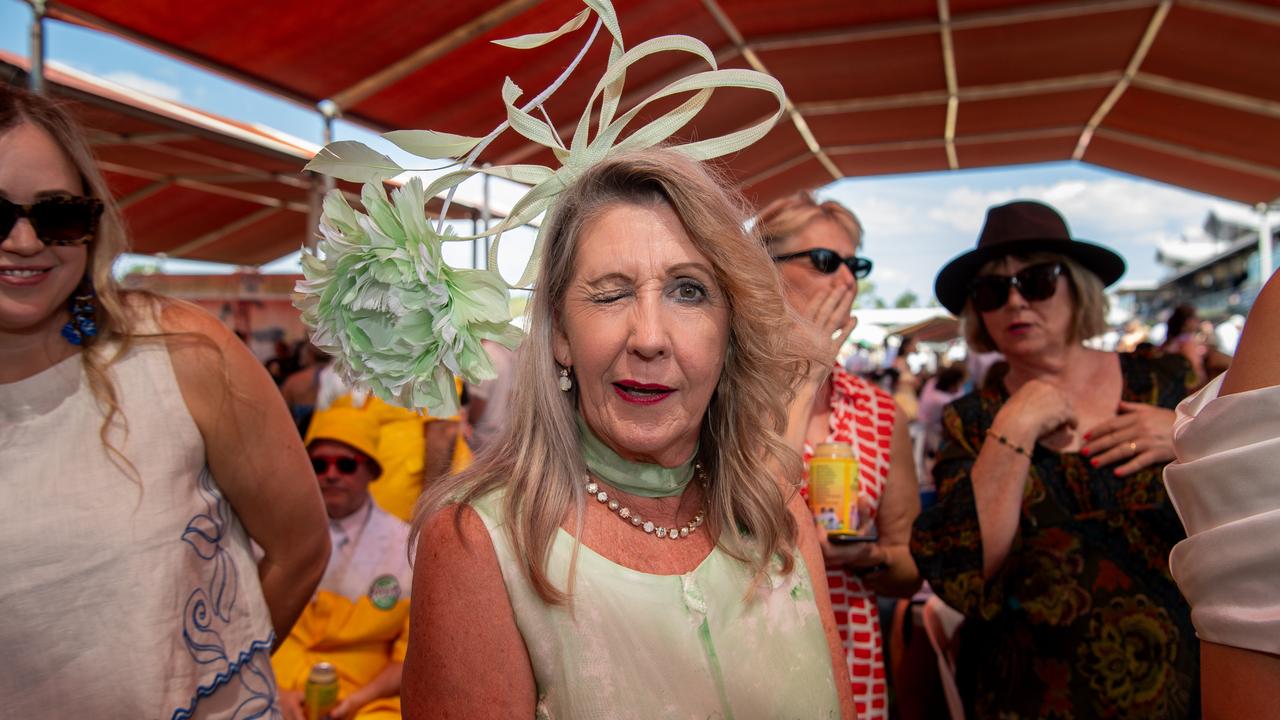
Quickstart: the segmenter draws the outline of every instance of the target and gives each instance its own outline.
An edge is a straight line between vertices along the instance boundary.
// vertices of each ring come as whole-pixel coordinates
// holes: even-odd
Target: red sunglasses
[[[327,456],[320,455],[310,457],[315,475],[320,476],[326,474],[331,466],[335,466],[340,474],[347,475],[355,473],[358,468],[365,463],[365,458]]]

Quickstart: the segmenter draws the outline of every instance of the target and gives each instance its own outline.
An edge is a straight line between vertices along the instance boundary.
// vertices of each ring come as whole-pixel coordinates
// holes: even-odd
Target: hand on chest
[[[1104,378],[1097,385],[1069,390],[1066,394],[1075,418],[1075,425],[1065,424],[1040,438],[1038,443],[1055,452],[1062,453],[1078,453],[1086,443],[1085,435],[1106,421],[1116,417],[1122,396],[1122,384],[1118,378]]]

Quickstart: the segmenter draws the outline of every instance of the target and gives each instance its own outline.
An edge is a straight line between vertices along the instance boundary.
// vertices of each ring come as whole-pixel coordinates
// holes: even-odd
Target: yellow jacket
[[[303,691],[311,666],[322,661],[333,664],[339,676],[339,698],[344,698],[373,680],[391,662],[403,662],[408,643],[409,605],[412,574],[407,557],[408,525],[370,503],[346,521],[331,522],[332,555],[319,587],[287,638],[271,658],[279,689]],[[364,720],[400,717],[399,697],[378,699],[361,708],[356,716]]]
[[[370,493],[381,508],[406,522],[411,520],[414,506],[424,486],[425,424],[441,418],[420,415],[414,411],[391,405],[370,395],[361,407],[375,416],[381,428],[378,456],[383,472],[379,479],[369,485]],[[456,472],[468,466],[473,458],[471,452],[460,432],[454,448],[450,471]],[[331,407],[353,407],[353,396],[348,394],[335,401]],[[455,416],[444,420],[460,420]]]

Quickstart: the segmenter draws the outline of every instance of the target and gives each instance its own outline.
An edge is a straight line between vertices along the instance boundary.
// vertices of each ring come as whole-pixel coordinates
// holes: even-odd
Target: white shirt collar
[[[372,512],[371,500],[367,495],[365,502],[355,511],[344,517],[335,519],[330,518],[329,523],[332,542],[335,548],[344,545],[349,541],[355,539],[360,532],[361,527],[365,524],[368,514]]]

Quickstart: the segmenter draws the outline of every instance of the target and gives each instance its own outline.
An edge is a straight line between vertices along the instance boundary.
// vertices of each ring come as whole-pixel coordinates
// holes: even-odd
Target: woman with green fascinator
[[[427,490],[416,512],[410,643],[403,676],[404,717],[615,719],[644,718],[852,718],[856,716],[812,518],[796,488],[782,479],[800,477],[800,457],[786,442],[787,405],[807,367],[824,357],[788,331],[798,319],[788,308],[766,246],[745,226],[751,212],[702,161],[739,150],[768,132],[785,107],[782,89],[772,78],[746,70],[716,70],[713,53],[691,38],[665,37],[624,49],[611,6],[592,0],[590,9],[555,32],[503,42],[530,48],[582,27],[592,11],[613,37],[609,65],[570,142],[533,113],[549,91],[518,107],[519,89],[509,82],[502,96],[512,128],[554,150],[561,168],[473,168],[479,152],[506,124],[483,139],[412,131],[387,135],[401,147],[465,157],[463,168],[423,188],[414,181],[388,201],[372,182],[366,190],[367,220],[332,195],[322,224],[324,258],[307,258],[302,305],[320,346],[334,349],[342,372],[389,398],[444,413],[451,398],[436,389],[452,371],[476,382],[493,373],[480,341],[511,344],[504,280],[486,271],[453,269],[438,262],[440,242],[455,240],[420,222],[422,202],[479,172],[525,180],[534,186],[492,236],[546,211],[530,269],[518,284],[535,281],[505,429],[466,470]],[[664,144],[720,86],[768,91],[778,110],[767,120],[725,136],[682,145]],[[646,55],[668,50],[698,56],[710,70],[682,78],[625,113],[618,105],[624,68]],[[328,148],[312,167],[350,179],[377,180],[367,148],[346,144]],[[683,105],[625,135],[621,130],[649,101],[677,93],[693,93]]]
[[[798,357],[775,329],[791,322],[763,247],[740,229],[743,213],[702,166],[670,151],[651,151],[600,162],[564,195],[555,215],[531,313],[529,335],[519,353],[509,432],[472,467],[433,491],[422,506],[405,695],[410,717],[439,717],[447,707],[470,717],[836,717],[849,689],[812,519],[797,494],[784,492],[771,469],[798,465],[782,441],[783,405]]]

